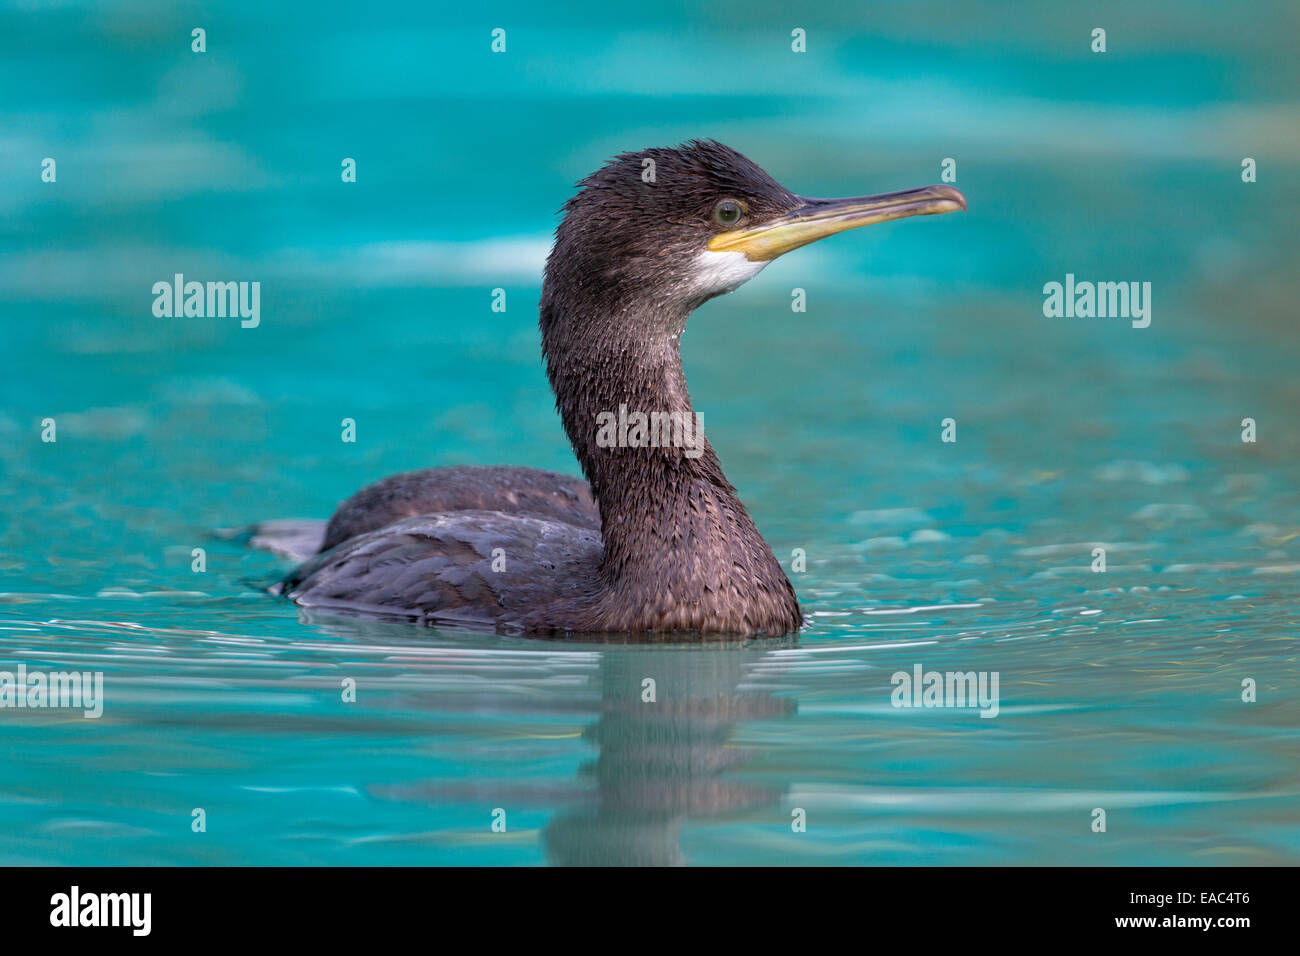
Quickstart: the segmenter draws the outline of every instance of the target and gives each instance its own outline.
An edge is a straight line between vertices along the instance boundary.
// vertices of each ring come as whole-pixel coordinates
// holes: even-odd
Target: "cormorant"
[[[707,300],[737,288],[783,253],[846,229],[906,217],[965,210],[965,198],[953,187],[938,185],[882,195],[841,199],[809,199],[792,194],[742,154],[715,141],[693,141],[683,146],[623,153],[579,184],[579,190],[566,204],[546,266],[540,305],[541,347],[563,425],[587,480],[518,466],[435,468],[395,475],[364,488],[337,507],[316,553],[283,582],[280,589],[300,606],[538,634],[573,632],[690,632],[779,635],[796,630],[803,620],[793,587],[731,486],[710,443],[686,430],[696,421],[684,378],[678,342],[690,314]],[[623,427],[640,412],[657,427]]]

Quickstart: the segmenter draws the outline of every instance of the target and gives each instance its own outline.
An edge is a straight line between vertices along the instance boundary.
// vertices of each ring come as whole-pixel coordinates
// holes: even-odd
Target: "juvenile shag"
[[[392,476],[363,489],[338,507],[315,554],[287,578],[282,589],[298,605],[408,618],[427,624],[464,623],[531,633],[687,631],[777,635],[796,630],[802,619],[794,589],[724,475],[711,443],[657,442],[633,428],[623,443],[608,441],[611,415],[668,415],[659,422],[695,420],[679,354],[679,340],[690,314],[708,299],[736,289],[781,254],[842,230],[894,219],[966,209],[963,194],[947,185],[848,199],[809,199],[792,194],[743,155],[715,141],[702,141],[676,148],[624,153],[584,180],[566,205],[546,267],[540,306],[542,347],[561,420],[587,480],[517,466],[436,468]]]

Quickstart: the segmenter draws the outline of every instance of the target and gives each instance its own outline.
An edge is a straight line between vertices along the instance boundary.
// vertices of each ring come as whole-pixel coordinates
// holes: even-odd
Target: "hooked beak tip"
[[[961,211],[967,211],[967,202],[963,193],[959,190],[953,187],[947,186],[935,186],[931,189],[944,193],[948,199],[958,205]]]

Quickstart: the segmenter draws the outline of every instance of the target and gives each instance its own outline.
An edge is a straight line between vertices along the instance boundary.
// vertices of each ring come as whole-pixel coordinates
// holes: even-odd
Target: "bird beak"
[[[913,216],[941,214],[966,209],[966,200],[961,192],[949,186],[934,185],[921,188],[873,196],[836,199],[802,199],[802,205],[790,213],[752,228],[737,229],[714,236],[707,245],[710,250],[742,252],[749,260],[759,262],[770,261],[787,252],[833,234],[866,225]]]

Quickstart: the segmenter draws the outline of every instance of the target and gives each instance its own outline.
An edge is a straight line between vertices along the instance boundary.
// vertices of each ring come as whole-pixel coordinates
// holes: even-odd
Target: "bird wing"
[[[531,468],[464,466],[424,469],[390,476],[363,488],[339,506],[330,521],[319,550],[326,551],[355,536],[378,529],[403,518],[471,510],[487,510],[564,522],[578,527],[599,529],[599,514],[589,484],[580,478]]]
[[[403,519],[353,538],[308,560],[285,580],[283,590],[299,606],[410,619],[426,624],[463,623],[511,628],[544,626],[550,608],[579,606],[593,598],[582,589],[593,587],[602,551],[599,531],[560,521],[490,510],[468,510]]]

